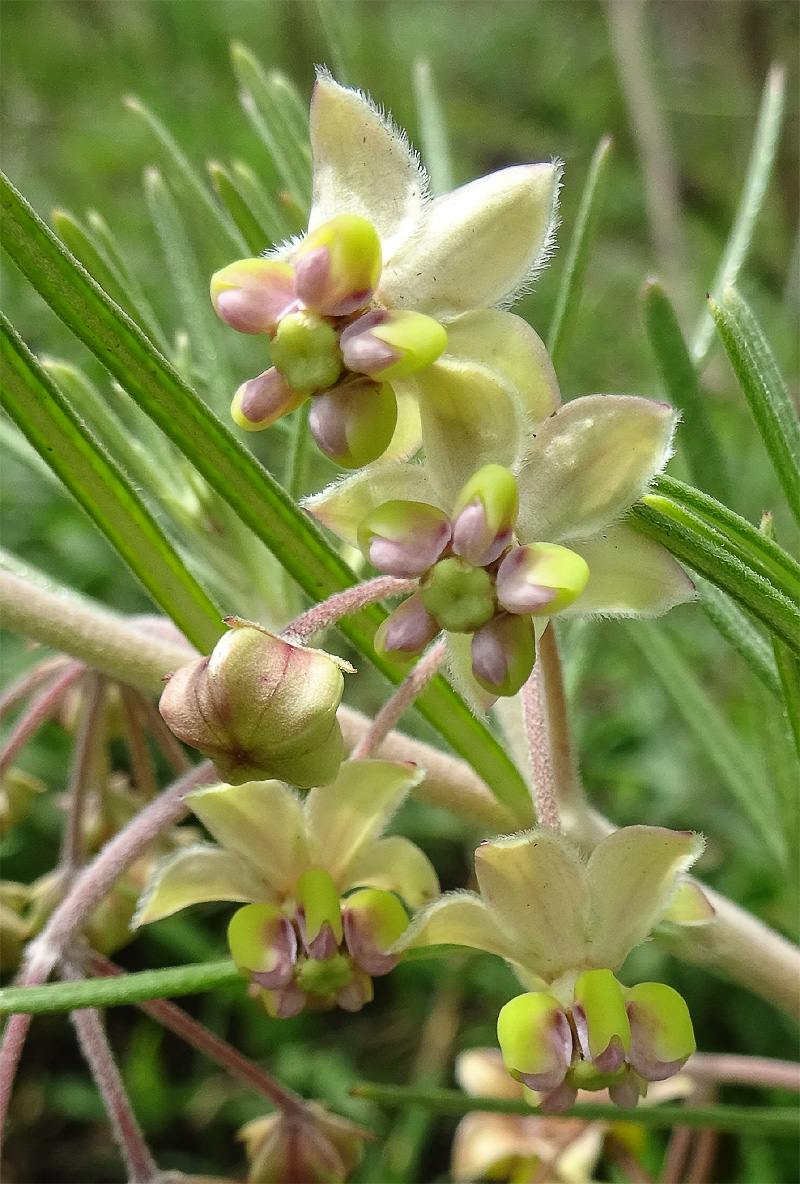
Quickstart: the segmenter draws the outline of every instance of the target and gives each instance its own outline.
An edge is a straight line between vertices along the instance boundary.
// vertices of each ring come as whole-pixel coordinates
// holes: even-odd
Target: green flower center
[[[292,389],[300,394],[308,395],[332,387],[338,380],[342,370],[342,359],[337,333],[331,324],[312,313],[304,311],[283,316],[271,345],[271,361]]]
[[[487,623],[496,613],[495,583],[491,575],[483,569],[470,566],[458,558],[447,558],[437,563],[425,576],[421,590],[422,603],[443,629],[454,632],[471,633]]]

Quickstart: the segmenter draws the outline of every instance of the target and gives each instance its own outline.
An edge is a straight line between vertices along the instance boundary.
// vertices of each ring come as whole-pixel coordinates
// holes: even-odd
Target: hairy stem
[[[434,643],[421,658],[378,713],[369,729],[356,745],[351,754],[351,759],[367,759],[394,728],[404,713],[440,668],[444,661],[446,653],[446,644],[443,639]]]
[[[390,597],[401,596],[417,587],[417,580],[399,578],[391,576],[380,576],[333,595],[310,609],[288,624],[281,635],[288,640],[304,644],[315,634],[345,617],[369,605]]]
[[[557,803],[562,816],[567,812],[573,812],[585,807],[585,800],[572,739],[572,733],[564,685],[562,665],[555,630],[551,623],[538,642],[537,662],[541,664],[541,670],[547,714],[550,753]]]
[[[0,777],[6,774],[21,750],[32,736],[55,712],[63,696],[85,673],[84,667],[78,663],[72,663],[48,685],[28,708],[16,724],[8,738],[0,757]]]
[[[36,689],[42,682],[51,678],[70,664],[70,659],[61,655],[40,662],[20,676],[0,697],[0,721],[20,702]]]
[[[156,1184],[161,1175],[145,1141],[133,1111],[107,1038],[100,1012],[95,1009],[74,1010],[70,1017],[75,1028],[81,1048],[104,1103],[117,1144],[125,1162],[130,1184]],[[66,981],[75,981],[81,977],[70,963],[66,963],[62,969],[61,976]]]
[[[538,657],[533,669],[521,692],[524,722],[532,777],[532,789],[535,805],[538,825],[555,830],[560,829],[556,790],[553,773],[546,700],[544,690],[541,662]]]
[[[793,1062],[733,1054],[707,1054],[695,1053],[687,1062],[682,1072],[688,1073],[696,1082],[729,1083],[789,1090],[800,1093],[800,1064]]]

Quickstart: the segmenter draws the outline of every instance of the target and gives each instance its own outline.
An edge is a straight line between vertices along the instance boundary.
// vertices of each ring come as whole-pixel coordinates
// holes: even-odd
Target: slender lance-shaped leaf
[[[661,498],[649,497],[632,507],[628,520],[632,526],[646,536],[664,545],[673,555],[724,591],[786,643],[792,651],[800,656],[800,608],[797,602],[778,589],[769,579],[719,543],[712,532],[702,533],[693,528],[691,515]]]
[[[189,338],[190,352],[201,374],[212,405],[216,407],[227,407],[235,387],[232,375],[223,360],[225,353],[222,345],[221,324],[214,312],[208,293],[208,285],[203,276],[176,204],[160,173],[152,168],[146,170],[144,183],[148,207],[164,254],[166,272],[173,284]]]
[[[729,288],[724,292],[721,304],[710,298],[709,306],[731,363],[748,402],[754,419],[796,521],[800,526],[800,421],[774,357],[750,308],[735,289]]]
[[[36,987],[11,987],[0,990],[0,1014],[4,1015],[17,1013],[38,1014],[71,1010],[78,1008],[117,1006],[155,998],[166,998],[213,990],[237,981],[244,983],[239,972],[231,960],[220,961],[145,971],[113,977],[49,984]]]
[[[246,245],[237,228],[233,226],[214,200],[198,174],[172,135],[156,116],[134,96],[129,96],[124,99],[125,106],[144,121],[164,150],[166,155],[189,192],[194,195],[226,242],[228,246],[238,257],[245,253]]]
[[[721,780],[771,855],[784,863],[786,851],[775,816],[775,802],[768,798],[763,773],[754,764],[734,729],[701,685],[669,636],[663,629],[648,621],[641,620],[627,627],[628,635],[667,693],[700,748],[716,769]]]
[[[711,287],[711,296],[718,301],[726,288],[735,282],[748,250],[772,170],[777,149],[783,108],[785,75],[782,67],[773,66],[768,75],[763,94],[748,168],[737,212],[718,270]],[[713,335],[713,322],[708,310],[703,309],[690,348],[696,367],[701,368],[709,352]]]
[[[315,602],[354,584],[356,576],[308,518],[255,459],[215,417],[124,313],[107,298],[4,176],[0,188],[5,224],[3,245],[14,262],[75,335],[96,355],[138,404],[151,417],[257,537],[263,541],[298,584]],[[420,711],[525,825],[533,819],[530,798],[523,779],[500,745],[441,676],[436,676],[415,703]],[[399,681],[403,674],[375,653],[371,637],[385,614],[376,605],[340,622],[341,632],[393,682]]]
[[[577,317],[582,287],[588,263],[592,239],[607,171],[607,166],[613,142],[610,137],[604,137],[599,143],[592,158],[575,225],[571,238],[547,339],[547,348],[558,371],[571,339]]]
[[[743,518],[704,493],[666,474],[660,474],[654,481],[654,488],[677,506],[690,511],[694,517],[702,520],[722,536],[723,544],[774,580],[779,588],[800,604],[800,565],[786,551]]]
[[[726,642],[741,656],[764,686],[774,695],[781,697],[781,688],[777,670],[770,645],[731,598],[713,584],[699,576],[695,575],[695,582],[701,606]]]
[[[347,6],[342,4],[337,0],[315,0],[313,10],[317,21],[322,30],[328,53],[326,57],[337,80],[344,86],[352,86],[351,73],[347,65],[352,54],[348,51],[353,40],[348,20]]]
[[[242,91],[241,98],[245,111],[268,150],[283,184],[293,200],[306,216],[310,207],[311,187],[311,157],[307,117],[304,112],[302,129],[298,127],[298,97],[290,82],[276,70],[267,74],[252,53],[243,45],[236,43],[231,46],[233,68]]]
[[[415,61],[413,71],[413,86],[419,124],[421,153],[431,180],[432,190],[436,196],[450,192],[454,187],[452,160],[446,122],[439,97],[433,79],[429,59],[421,58]]]
[[[255,173],[248,165],[236,159],[232,165],[232,171],[240,191],[250,207],[255,213],[260,223],[268,233],[269,243],[278,243],[291,236],[292,230],[280,201],[270,189]]]
[[[228,172],[219,163],[211,161],[208,165],[209,172],[216,189],[243,237],[250,252],[254,255],[260,254],[273,243],[271,237],[259,221]]]
[[[574,1104],[566,1117],[583,1120],[619,1122],[622,1114],[625,1121],[651,1129],[668,1129],[674,1126],[681,1126],[771,1137],[796,1137],[798,1132],[797,1110],[793,1107],[764,1107],[720,1105],[699,1108],[678,1104],[663,1104],[637,1108],[635,1112],[625,1112],[613,1104],[593,1102]],[[469,1096],[458,1090],[434,1089],[422,1090],[414,1087],[390,1086],[370,1082],[357,1084],[350,1092],[353,1097],[371,1101],[388,1108],[426,1107],[439,1113],[461,1116],[474,1111],[525,1116],[544,1116],[542,1111],[522,1099]]]
[[[211,648],[224,631],[219,612],[186,568],[132,486],[81,423],[45,370],[38,363],[1,313],[0,330],[2,337],[2,403],[7,412],[101,530],[153,598],[175,622],[191,642],[203,650]]]
[[[773,636],[772,640],[773,652],[787,714],[789,726],[796,751],[800,757],[800,660],[788,650],[778,638]],[[759,532],[775,542],[776,537],[772,514],[764,514]]]
[[[662,285],[652,278],[642,287],[641,296],[645,326],[669,400],[682,412],[683,422],[678,434],[678,446],[685,454],[693,482],[722,502],[729,502],[730,496],[725,463],[692,360],[686,347],[676,315]]]

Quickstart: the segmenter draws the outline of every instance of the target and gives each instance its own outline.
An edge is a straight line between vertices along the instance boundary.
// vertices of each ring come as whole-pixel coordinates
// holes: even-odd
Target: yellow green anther
[[[272,341],[271,356],[274,365],[284,377],[289,387],[300,394],[307,395],[332,388],[338,380],[342,370],[342,360],[336,330],[326,321],[312,313],[304,311],[292,313],[282,318]]]
[[[651,1081],[663,1080],[677,1072],[697,1048],[691,1018],[685,1001],[677,991],[662,983],[641,983],[625,991],[625,1000],[631,1031],[630,1065],[645,1079]]]
[[[453,550],[471,563],[481,566],[495,561],[510,542],[519,507],[517,483],[511,471],[501,465],[489,464],[477,471],[460,491],[454,510]]]
[[[334,948],[342,944],[343,932],[339,894],[329,873],[322,868],[310,868],[300,878],[295,889],[295,897],[302,910],[301,933],[306,948],[312,956],[319,957],[319,953],[315,952],[314,946],[321,934],[323,926],[327,926],[334,939]],[[327,955],[334,953],[332,948]]]
[[[343,903],[344,929],[347,946],[355,962],[369,975],[381,975],[389,972],[397,963],[397,956],[385,953],[408,927],[408,917],[402,904],[393,893],[381,889],[365,888],[352,893]]]
[[[475,568],[456,557],[441,560],[427,573],[421,588],[422,601],[426,609],[439,623],[442,628],[454,632],[472,632],[488,622],[496,611],[494,582],[490,574],[481,568]]]
[[[297,305],[293,268],[287,264],[261,258],[247,258],[235,262],[218,271],[211,277],[210,292],[213,305],[221,319],[238,331],[253,334],[273,334],[282,317]]]
[[[572,1060],[572,1034],[567,1016],[556,998],[544,992],[534,992],[515,997],[502,1008],[498,1017],[497,1033],[504,1062],[511,1075],[532,1089],[543,1091],[554,1089],[562,1083]]]
[[[227,936],[232,958],[238,969],[266,989],[279,989],[291,980],[296,959],[297,943],[293,928],[286,917],[273,905],[266,902],[246,905],[235,913],[229,924]]]
[[[570,606],[582,593],[589,579],[589,567],[581,556],[565,547],[548,543],[538,543],[526,546],[513,548],[503,560],[497,575],[497,593],[500,604],[510,613],[549,616]]]
[[[358,215],[342,214],[319,226],[304,239],[294,257],[295,289],[301,300],[310,308],[327,316],[348,315],[367,305],[379,281],[382,267],[382,256],[380,240],[372,224]]]
[[[578,978],[574,990],[574,1003],[572,1012],[583,1055],[593,1062],[596,1069],[601,1073],[613,1073],[620,1068],[631,1045],[631,1033],[621,987],[609,969],[591,969]]]

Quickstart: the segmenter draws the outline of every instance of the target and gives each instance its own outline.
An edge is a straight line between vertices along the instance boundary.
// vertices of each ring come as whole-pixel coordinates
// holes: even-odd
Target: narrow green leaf
[[[764,686],[774,695],[780,697],[781,689],[778,673],[770,645],[731,598],[710,582],[696,575],[695,582],[701,606],[726,642],[741,656]]]
[[[355,575],[312,522],[201,401],[126,315],[105,295],[4,176],[0,188],[5,225],[4,246],[10,257],[75,335],[95,354],[137,403],[148,414],[257,537],[262,540],[305,592],[316,602],[355,583]],[[458,754],[464,757],[524,825],[531,821],[532,809],[526,784],[502,747],[442,677],[437,675],[415,704]],[[375,605],[341,622],[340,628],[356,648],[395,683],[403,676],[375,652],[370,640],[385,613]]]
[[[738,208],[724,252],[710,291],[713,298],[718,301],[726,288],[735,283],[750,244],[774,163],[778,144],[784,99],[785,74],[782,67],[773,66],[769,72],[763,93],[749,164]],[[696,366],[700,369],[708,354],[712,341],[714,324],[708,310],[704,309],[698,322],[692,343],[691,352]]]
[[[342,5],[338,0],[315,0],[313,8],[316,18],[316,22],[321,29],[328,52],[325,59],[329,64],[336,79],[344,86],[353,86],[352,78],[348,63],[352,57],[351,51],[353,35],[352,23],[348,21],[347,5]]]
[[[710,298],[709,306],[729,358],[749,405],[754,419],[794,517],[800,526],[800,420],[773,355],[750,308],[735,289],[729,288],[724,292],[721,304]]]
[[[797,1137],[800,1121],[796,1107],[764,1107],[721,1105],[694,1107],[681,1104],[661,1104],[637,1108],[635,1112],[622,1110],[613,1103],[576,1103],[569,1110],[567,1118],[616,1122],[622,1120],[651,1129],[667,1129],[678,1126],[768,1137]],[[428,1090],[366,1082],[358,1084],[350,1090],[352,1096],[392,1109],[421,1106],[443,1114],[461,1116],[475,1111],[533,1117],[544,1116],[542,1111],[521,1099],[470,1096],[458,1090],[432,1089]]]
[[[243,237],[251,254],[259,256],[272,242],[271,237],[259,221],[228,172],[219,163],[211,161],[207,166],[216,189]]]
[[[222,325],[215,313],[209,295],[209,277],[204,276],[172,195],[157,169],[147,169],[145,175],[145,192],[149,211],[159,239],[164,257],[165,271],[174,288],[189,340],[190,352],[211,404],[218,409],[227,409],[236,387],[231,371],[226,364]]]
[[[240,97],[245,111],[270,154],[283,184],[293,200],[307,218],[311,196],[311,156],[307,116],[304,111],[302,129],[298,125],[298,96],[291,83],[278,71],[266,72],[251,52],[241,44],[234,43],[231,48],[233,68],[242,92]]]
[[[763,775],[755,764],[733,728],[713,700],[699,683],[694,673],[664,629],[648,621],[639,620],[627,626],[626,632],[674,705],[700,749],[715,768],[721,780],[771,855],[785,863],[786,850],[775,815],[775,803],[767,794]]]
[[[2,405],[44,460],[49,464],[154,599],[194,644],[205,652],[224,632],[219,612],[182,563],[174,549],[128,481],[80,422],[53,382],[1,313],[0,330],[2,337]]]
[[[439,97],[434,83],[429,59],[419,58],[414,63],[412,79],[419,126],[421,155],[431,179],[432,191],[437,196],[450,192],[454,187],[452,160],[446,122]]]
[[[654,481],[654,488],[677,506],[685,509],[722,535],[732,550],[737,549],[743,558],[772,578],[794,600],[800,602],[800,564],[773,540],[767,537],[748,521],[727,508],[708,495],[666,474],[660,474]]]
[[[201,178],[171,134],[158,118],[134,96],[129,96],[124,99],[125,106],[144,121],[165,152],[168,159],[188,191],[193,194],[229,247],[238,257],[246,252],[246,245],[238,229],[231,224],[226,215],[215,202]]]
[[[701,391],[695,369],[682,335],[679,323],[665,291],[657,280],[648,280],[640,292],[645,326],[659,369],[664,387],[671,403],[682,412],[683,422],[678,431],[678,445],[686,457],[693,482],[718,500],[728,502],[730,498],[725,462],[709,415],[705,397]]]
[[[260,182],[253,170],[244,162],[237,160],[232,163],[232,171],[241,192],[267,232],[270,244],[278,244],[292,235],[292,228],[287,219],[285,211],[280,202],[265,183]]]
[[[237,981],[244,982],[231,959],[220,961],[138,972],[111,977],[50,984],[33,987],[10,987],[0,990],[0,1014],[5,1015],[16,1013],[37,1014],[74,1010],[80,1008],[118,1006],[156,998],[168,998],[212,990]]]
[[[583,192],[574,229],[572,233],[547,338],[547,348],[558,371],[568,348],[575,326],[585,274],[588,264],[594,229],[607,172],[607,166],[613,142],[610,137],[603,137],[595,150]]]
[[[156,346],[163,352],[167,352],[169,347],[166,337],[134,271],[127,260],[123,251],[107,223],[96,210],[88,210],[87,217],[92,240],[113,266],[120,277],[124,289],[138,314],[133,320],[138,320]],[[92,275],[92,268],[87,268]]]
[[[775,633],[796,653],[800,656],[800,609],[797,602],[777,589],[771,581],[715,540],[656,508],[653,498],[647,498],[647,504],[637,503],[630,512],[628,520],[632,526],[646,536],[664,545],[674,556],[724,591],[770,630]],[[668,506],[667,499],[660,499]]]
[[[800,757],[800,662],[777,637],[773,636],[772,641],[773,652],[780,682],[780,686],[786,711],[788,725],[798,757]],[[763,515],[760,527],[760,533],[772,541],[776,541],[776,534],[772,515],[768,513]]]

